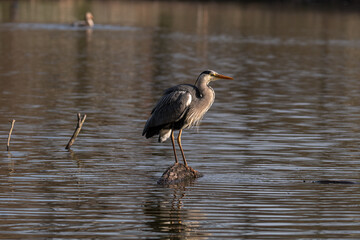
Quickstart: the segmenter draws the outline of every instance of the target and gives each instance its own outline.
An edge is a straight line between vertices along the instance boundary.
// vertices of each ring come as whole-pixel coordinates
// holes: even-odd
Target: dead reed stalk
[[[81,114],[79,112],[77,115],[77,119],[78,119],[76,128],[73,134],[66,147],[64,148],[66,149],[70,149],[73,144],[74,143],[76,138],[80,132],[81,129],[86,118],[86,114],[84,114],[83,118],[81,118]]]
[[[10,141],[11,137],[15,122],[15,120],[14,118],[11,122],[10,120],[11,126],[8,137],[7,146],[7,151],[10,151]]]

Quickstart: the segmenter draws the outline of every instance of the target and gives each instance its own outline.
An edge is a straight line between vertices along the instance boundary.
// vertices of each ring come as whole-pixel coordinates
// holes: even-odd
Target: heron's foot
[[[195,176],[199,175],[199,172],[195,170],[191,167],[187,165],[185,165],[185,167],[188,171],[192,172]]]

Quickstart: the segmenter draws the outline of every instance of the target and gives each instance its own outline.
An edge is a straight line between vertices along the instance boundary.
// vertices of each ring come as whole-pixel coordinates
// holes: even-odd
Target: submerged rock
[[[175,184],[181,182],[195,179],[200,177],[203,176],[202,174],[190,167],[185,167],[185,165],[179,163],[175,163],[175,164],[171,166],[166,170],[158,181],[158,184],[166,185]]]

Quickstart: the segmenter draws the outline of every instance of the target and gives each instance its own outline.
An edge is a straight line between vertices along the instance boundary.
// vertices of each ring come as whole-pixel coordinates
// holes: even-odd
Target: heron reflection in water
[[[234,78],[219,74],[212,70],[206,70],[200,74],[195,83],[195,85],[185,84],[178,85],[165,90],[164,94],[153,109],[149,118],[146,123],[142,134],[147,138],[149,138],[155,135],[159,135],[159,142],[164,142],[171,136],[172,145],[176,163],[178,163],[174,138],[174,131],[179,130],[177,141],[181,152],[185,167],[188,168],[188,166],[181,143],[181,138],[182,130],[190,127],[199,125],[203,117],[213,103],[215,98],[215,92],[209,85],[210,82],[221,79],[232,79]]]

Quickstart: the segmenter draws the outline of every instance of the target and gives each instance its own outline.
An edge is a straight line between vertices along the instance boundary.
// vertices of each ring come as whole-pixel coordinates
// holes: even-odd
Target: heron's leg
[[[175,158],[175,162],[178,163],[178,160],[175,147],[174,135],[174,131],[172,129],[171,132],[171,138],[174,154]]]
[[[184,163],[185,167],[189,167],[188,166],[184,153],[181,143],[181,139],[182,129],[180,129],[179,134],[177,140],[180,148]]]

